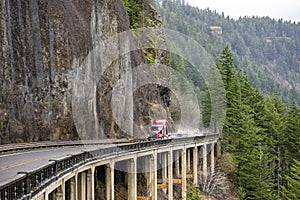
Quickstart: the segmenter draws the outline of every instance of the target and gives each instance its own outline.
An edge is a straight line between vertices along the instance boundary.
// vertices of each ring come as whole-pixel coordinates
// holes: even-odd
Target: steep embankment
[[[0,143],[37,141],[42,140],[75,139],[82,137],[89,139],[108,137],[123,137],[133,133],[133,127],[129,127],[130,133],[123,132],[114,120],[111,106],[112,90],[118,80],[124,79],[129,83],[136,78],[126,72],[142,63],[147,63],[147,57],[142,50],[134,51],[125,55],[121,55],[119,59],[113,61],[107,68],[102,65],[108,62],[106,54],[111,53],[107,43],[107,39],[130,28],[129,17],[121,0],[112,1],[108,0],[91,0],[77,1],[59,0],[47,1],[43,0],[23,1],[9,1],[1,0],[0,5],[0,40],[1,44],[0,55]],[[125,106],[129,107],[120,115],[123,120],[121,125],[132,124],[133,117],[137,119],[142,115],[148,115],[150,109],[144,104],[146,101],[160,103],[159,91],[154,85],[149,88],[143,88],[132,97],[132,87],[125,87],[121,94],[126,100]],[[81,75],[100,71],[98,81],[89,86],[88,91],[82,92],[93,92],[91,103],[81,115],[80,120],[76,115],[80,115],[80,109],[85,108],[79,103],[79,112],[73,112],[78,107],[73,103],[79,101],[80,80],[82,83],[89,78]],[[95,68],[91,64],[85,65],[88,59],[92,60],[89,56],[96,43],[101,43],[104,48],[102,53],[94,58]],[[155,55],[151,54],[152,58],[166,64],[168,60],[168,55],[157,51]],[[154,19],[153,10],[143,10],[143,16]],[[139,98],[143,99],[143,103],[139,109],[133,108],[134,102]],[[114,53],[117,54],[122,52],[121,47],[130,45],[119,43]],[[81,126],[82,130],[75,126],[74,117]],[[93,120],[89,122],[85,116],[94,116]],[[156,25],[160,24],[158,20],[154,20]],[[150,6],[148,1],[145,6]],[[76,97],[74,102],[74,93]]]

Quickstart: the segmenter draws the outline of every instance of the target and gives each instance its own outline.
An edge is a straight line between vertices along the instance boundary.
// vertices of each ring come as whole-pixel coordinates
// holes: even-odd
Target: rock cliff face
[[[140,89],[136,92],[132,91],[132,84],[135,77],[129,72],[135,67],[143,63],[147,63],[147,58],[154,58],[155,62],[168,64],[168,56],[166,52],[153,50],[147,51],[135,50],[114,60],[108,67],[102,67],[107,61],[107,54],[112,53],[105,41],[109,38],[130,28],[129,17],[121,0],[50,0],[1,0],[0,5],[0,102],[0,143],[39,141],[44,140],[77,139],[81,138],[92,139],[120,137],[129,136],[136,130],[130,125],[133,119],[139,119],[143,115],[147,115],[149,109],[145,102],[161,104],[158,88],[154,85]],[[112,110],[112,92],[115,85],[120,79],[125,80],[125,86],[122,91],[121,96],[125,99],[123,104],[127,109],[120,114],[121,122],[116,123]],[[143,13],[153,22],[152,26],[161,26],[149,6]],[[99,78],[86,88],[79,87],[81,82],[89,83],[88,74],[99,73]],[[120,44],[115,44],[116,49],[113,53],[119,53],[124,51],[120,48],[131,48],[119,37]],[[91,103],[86,107],[87,111],[80,111],[85,108],[80,101],[85,92],[89,92],[93,96],[85,96],[83,100],[90,102],[87,98],[91,98]],[[99,55],[93,56],[90,52],[99,52],[94,50],[97,43],[101,43],[104,48]],[[143,98],[141,108],[134,108],[135,103],[139,98]],[[93,120],[85,119],[85,112],[87,116],[94,116]],[[125,126],[126,132],[121,129],[120,125]],[[149,1],[144,4],[150,6]],[[163,36],[163,30],[159,34]],[[80,112],[73,112],[79,109]],[[77,116],[82,112],[81,117]]]

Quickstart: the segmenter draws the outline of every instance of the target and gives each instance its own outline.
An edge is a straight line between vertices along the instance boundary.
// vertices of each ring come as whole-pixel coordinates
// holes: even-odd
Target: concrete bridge
[[[143,200],[158,199],[158,194],[164,193],[167,198],[171,200],[175,199],[174,194],[174,187],[181,187],[181,192],[180,196],[184,199],[186,198],[187,182],[189,180],[197,185],[199,175],[205,178],[209,172],[213,172],[215,165],[215,159],[219,151],[219,134],[212,134],[205,136],[192,136],[186,137],[152,141],[141,141],[137,143],[133,143],[113,145],[98,147],[94,145],[83,152],[70,152],[66,155],[58,159],[49,159],[49,163],[42,165],[36,169],[24,171],[18,171],[18,177],[14,180],[0,186],[0,200],[21,199],[48,200],[54,199],[61,200],[86,200],[103,199],[112,200],[116,199]],[[123,184],[123,189],[119,187]]]

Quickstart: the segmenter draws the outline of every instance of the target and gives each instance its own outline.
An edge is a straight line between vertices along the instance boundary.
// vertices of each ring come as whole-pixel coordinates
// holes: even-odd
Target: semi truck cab
[[[168,121],[166,120],[155,120],[153,123],[153,124],[150,129],[150,134],[148,136],[149,141],[151,139],[162,139],[167,138],[169,137],[168,128]]]

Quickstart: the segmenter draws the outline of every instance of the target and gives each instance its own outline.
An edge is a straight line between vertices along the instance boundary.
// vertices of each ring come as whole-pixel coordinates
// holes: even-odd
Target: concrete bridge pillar
[[[87,200],[94,200],[94,195],[95,197],[94,193],[96,191],[94,191],[95,189],[94,184],[95,178],[94,180],[95,175],[94,177],[95,171],[95,167],[93,167],[89,170],[88,171],[86,175],[87,177],[86,181],[87,183],[86,191],[87,189]]]
[[[181,175],[182,181],[181,179],[182,183],[182,199],[185,200],[186,198],[187,183],[186,182],[187,176],[186,178],[187,170],[186,154],[186,149],[185,146],[181,153],[181,158],[182,176]]]
[[[65,187],[64,180],[62,184],[59,188],[58,186],[55,196],[55,198],[53,199],[60,200],[64,200],[65,199],[64,196],[65,198],[64,191],[64,185]]]
[[[79,174],[80,178],[80,184],[79,182],[80,186],[79,184],[80,192],[79,199],[84,200],[86,199],[86,195],[87,181],[87,174],[86,172],[82,172]]]
[[[188,172],[191,171],[191,153],[190,149],[187,149],[187,170]]]
[[[180,157],[180,151],[174,151],[174,155],[175,159],[174,157],[175,161],[174,159],[175,165],[175,175],[178,179],[180,176],[180,163],[179,165]]]
[[[137,159],[136,157],[134,158],[129,160],[128,167],[128,199],[131,200],[136,200],[137,198],[137,169],[136,162],[137,164]]]
[[[151,158],[150,163],[151,161],[151,169],[150,173],[151,179],[151,195],[149,195],[153,198],[151,199],[157,199],[157,153],[155,152]]]
[[[152,163],[151,157],[145,157],[141,158],[142,160],[143,165],[142,167],[142,171],[145,175],[146,179],[147,195],[147,196],[151,196],[152,192]],[[139,188],[139,185],[138,186]]]
[[[46,191],[42,197],[43,200],[49,200],[49,195]]]
[[[193,149],[193,182],[194,184],[198,184],[198,148],[195,144],[195,147]]]
[[[215,166],[215,155],[214,157],[215,151],[214,153],[215,148],[215,144],[213,142],[211,145],[211,153],[210,151],[211,159],[211,174],[215,173],[214,172]]]
[[[108,167],[107,165],[106,172],[106,194],[107,200],[114,200],[114,165],[115,165],[114,161],[111,161],[109,165]]]
[[[162,172],[162,184],[166,184],[167,183],[168,175],[168,155],[169,154],[165,153],[160,154],[162,155],[162,170],[161,168]],[[164,193],[167,193],[167,189],[162,189]]]
[[[75,182],[75,177],[72,177],[70,180],[70,200],[76,200],[76,182],[75,184],[76,180]]]
[[[173,200],[173,150],[172,147],[168,153],[168,198],[169,200]]]
[[[202,157],[203,155],[203,169],[202,167],[203,174],[203,178],[204,180],[207,176],[207,144],[205,144],[203,145],[203,149],[202,153],[203,151]]]
[[[217,150],[216,154],[216,157],[219,157],[221,154],[221,142],[219,139],[216,144],[217,148],[216,152]]]
[[[78,173],[76,173],[75,176],[75,200],[76,200],[80,199],[78,198],[79,196],[78,192],[79,193],[78,187],[79,189],[78,178]]]
[[[64,188],[63,189],[64,185],[64,181],[62,181],[62,184],[57,188],[53,191],[51,192],[46,191],[44,194],[44,199],[47,200],[63,200],[65,199]]]

